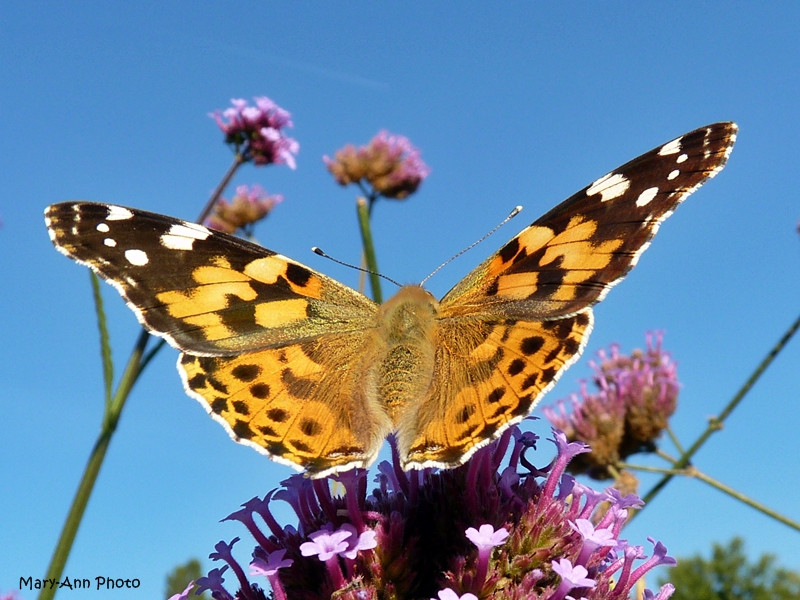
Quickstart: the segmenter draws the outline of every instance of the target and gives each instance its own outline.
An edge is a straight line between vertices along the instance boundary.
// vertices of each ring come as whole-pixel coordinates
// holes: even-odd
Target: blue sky
[[[479,261],[529,222],[592,180],[652,147],[710,121],[737,120],[742,130],[726,171],[695,194],[665,225],[635,270],[596,310],[596,326],[585,357],[571,369],[544,403],[569,394],[588,373],[587,357],[615,340],[627,351],[642,344],[647,329],[666,329],[665,345],[677,360],[683,388],[673,426],[685,445],[693,441],[797,316],[800,266],[797,189],[800,89],[800,4],[622,3],[564,8],[537,4],[421,3],[135,3],[13,3],[6,5],[0,35],[3,189],[0,199],[0,307],[5,343],[0,351],[0,412],[3,423],[0,508],[0,590],[16,589],[20,576],[42,577],[98,427],[102,403],[99,353],[87,271],[52,250],[41,215],[49,203],[72,199],[112,202],[193,219],[232,159],[207,112],[228,106],[229,98],[268,95],[292,113],[301,148],[297,168],[240,169],[236,183],[259,183],[287,199],[256,232],[263,244],[355,286],[357,274],[309,253],[313,244],[344,260],[359,260],[352,191],[335,186],[320,160],[346,143],[364,144],[381,128],[409,136],[433,172],[411,201],[377,205],[374,221],[381,271],[400,281],[415,281],[496,224],[518,203],[526,211],[494,237],[435,276],[428,287],[440,296]],[[157,357],[131,395],[65,571],[73,577],[138,577],[143,585],[137,592],[116,592],[114,598],[161,598],[165,573],[179,561],[208,555],[217,541],[244,534],[235,524],[217,522],[249,498],[266,493],[291,471],[236,443],[182,391],[170,348]],[[800,517],[797,398],[800,340],[793,341],[726,424],[695,458],[696,467],[795,519]],[[744,536],[750,553],[775,552],[784,566],[800,569],[797,534],[693,480],[678,479],[627,530],[627,538],[641,544],[648,535],[661,539],[675,556],[709,551],[711,542]],[[109,286],[104,289],[117,368],[121,368],[139,331],[134,318]],[[98,598],[98,593],[70,592],[63,598]],[[550,444],[542,444],[539,462],[550,460]],[[239,544],[240,556],[248,556],[250,542]]]

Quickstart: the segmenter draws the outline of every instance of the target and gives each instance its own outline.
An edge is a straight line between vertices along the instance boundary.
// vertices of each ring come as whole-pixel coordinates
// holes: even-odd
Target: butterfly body
[[[396,295],[380,306],[376,322],[376,330],[371,340],[377,354],[377,360],[371,361],[376,367],[370,378],[374,383],[372,387],[376,396],[385,407],[395,427],[399,424],[402,416],[415,399],[422,397],[428,392],[434,376],[438,307],[438,302],[428,291],[419,286],[409,285],[401,288]]]
[[[600,178],[534,222],[477,267],[439,301],[420,286],[405,286],[380,306],[354,290],[291,259],[241,239],[158,214],[96,203],[62,203],[47,208],[46,220],[54,245],[63,253],[95,270],[118,289],[143,325],[181,351],[177,366],[186,388],[233,437],[276,460],[319,476],[372,463],[387,434],[394,432],[403,468],[450,467],[460,464],[512,424],[521,421],[583,349],[592,326],[592,306],[631,269],[661,223],[683,199],[724,166],[735,139],[736,126],[722,122],[691,132],[643,155]]]

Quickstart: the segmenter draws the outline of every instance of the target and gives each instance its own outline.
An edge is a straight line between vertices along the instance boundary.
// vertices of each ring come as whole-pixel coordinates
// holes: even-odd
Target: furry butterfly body
[[[690,132],[639,157],[599,179],[541,217],[476,268],[439,301],[420,286],[405,286],[381,306],[354,290],[299,263],[249,242],[170,217],[123,207],[91,203],[62,203],[46,209],[46,222],[56,249],[96,271],[118,289],[143,325],[182,352],[177,365],[188,393],[199,400],[236,440],[250,445],[274,459],[319,476],[372,463],[387,434],[394,432],[404,468],[455,467],[528,413],[584,348],[592,325],[591,306],[630,270],[662,222],[683,199],[724,166],[737,134],[734,123],[718,123]]]

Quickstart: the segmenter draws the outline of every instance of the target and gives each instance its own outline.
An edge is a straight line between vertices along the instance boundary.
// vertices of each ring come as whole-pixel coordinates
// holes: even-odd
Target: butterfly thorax
[[[378,314],[376,343],[379,355],[373,375],[378,397],[386,407],[393,422],[397,424],[399,416],[411,402],[417,402],[429,389],[434,373],[436,319],[438,312],[438,301],[419,285],[409,285],[401,288],[395,296],[380,306]]]

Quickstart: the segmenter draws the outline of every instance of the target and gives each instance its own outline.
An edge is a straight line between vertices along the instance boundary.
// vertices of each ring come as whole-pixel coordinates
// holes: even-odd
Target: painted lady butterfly
[[[46,223],[56,249],[94,270],[118,289],[142,324],[182,352],[177,365],[188,394],[198,399],[233,438],[315,477],[372,464],[386,435],[394,431],[404,468],[451,467],[464,463],[477,449],[526,416],[583,349],[592,326],[592,307],[632,268],[660,225],[687,196],[724,167],[738,131],[733,123],[717,123],[692,131],[637,158],[597,180],[535,221],[470,273],[439,301],[420,286],[405,286],[381,306],[356,291],[297,262],[247,241],[165,216],[123,207],[89,203],[62,203],[46,208]]]

